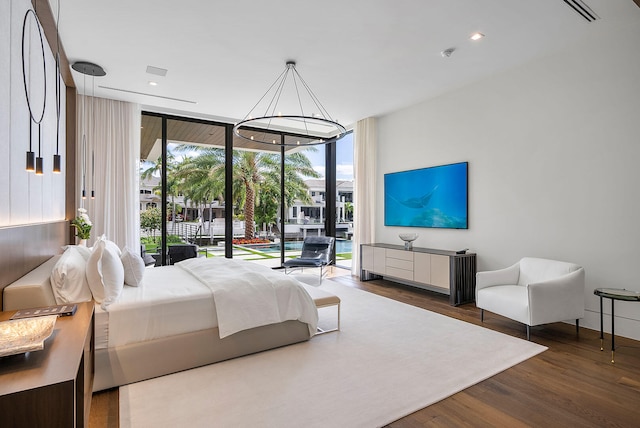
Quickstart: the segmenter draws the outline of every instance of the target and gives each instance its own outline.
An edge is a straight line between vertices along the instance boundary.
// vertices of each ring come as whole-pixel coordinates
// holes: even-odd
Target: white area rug
[[[356,289],[346,287],[325,279],[321,287],[339,296],[342,301],[342,331],[317,336],[307,342],[256,354],[126,386],[120,388],[120,427],[369,427],[382,426],[449,396],[544,351],[545,347]],[[335,314],[320,311],[321,318]]]

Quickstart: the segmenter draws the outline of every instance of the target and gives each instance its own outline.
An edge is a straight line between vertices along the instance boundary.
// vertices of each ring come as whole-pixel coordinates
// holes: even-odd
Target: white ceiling
[[[561,0],[328,0],[314,2],[301,0],[244,0],[222,1],[190,0],[60,0],[60,35],[70,62],[89,61],[101,65],[107,73],[106,77],[86,78],[87,88],[83,89],[84,75],[72,72],[79,91],[97,96],[140,103],[145,109],[205,118],[238,120],[243,118],[283,70],[287,59],[295,60],[299,72],[332,116],[346,126],[366,117],[380,115],[410,105],[566,47],[583,37],[596,26],[615,25],[616,21],[640,16],[640,10],[632,0],[584,0],[601,19],[588,23]],[[166,77],[147,74],[147,65],[167,69]],[[477,30],[487,36],[475,43],[467,38]],[[451,57],[445,58],[439,53],[448,47],[456,49]],[[55,17],[59,0],[50,0]],[[159,86],[149,86],[148,81],[156,81]]]

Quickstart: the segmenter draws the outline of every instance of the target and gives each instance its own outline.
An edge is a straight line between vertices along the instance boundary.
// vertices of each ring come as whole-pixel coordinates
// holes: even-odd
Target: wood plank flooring
[[[610,335],[605,335],[605,351],[600,351],[599,331],[582,328],[577,336],[574,324],[555,323],[531,328],[531,341],[549,347],[547,351],[448,398],[390,424],[387,428],[443,427],[640,427],[640,342],[616,336],[617,346],[615,364],[610,363]],[[340,275],[337,268],[333,280],[343,285],[358,288],[386,297],[524,339],[526,335],[524,325],[485,311],[485,323],[480,322],[479,310],[473,303],[455,307],[449,305],[447,296],[410,287],[383,280],[363,282],[349,275]],[[118,427],[118,389],[97,393],[93,396],[89,426],[93,428]],[[486,354],[477,358],[488,358],[499,353],[500,349],[487,349]]]

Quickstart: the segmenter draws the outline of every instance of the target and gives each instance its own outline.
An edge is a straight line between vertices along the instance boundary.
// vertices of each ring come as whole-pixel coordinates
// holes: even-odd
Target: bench
[[[340,330],[340,306],[341,302],[339,297],[332,294],[320,288],[303,284],[305,288],[314,301],[317,309],[321,309],[331,307],[337,307],[337,324],[335,328],[325,330],[318,327],[318,333],[316,334],[321,334]]]

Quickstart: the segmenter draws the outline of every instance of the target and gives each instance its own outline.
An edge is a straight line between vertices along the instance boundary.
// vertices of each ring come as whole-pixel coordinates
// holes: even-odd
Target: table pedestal
[[[604,351],[604,340],[603,317],[603,298],[607,298],[611,300],[611,363],[615,363],[615,328],[614,305],[614,300],[631,301],[640,302],[640,292],[631,291],[631,290],[607,288],[598,288],[593,291],[595,295],[599,296],[600,300],[600,335],[601,351]]]

